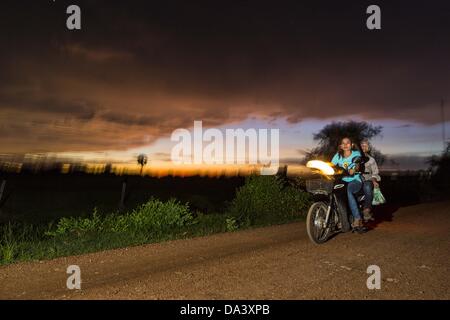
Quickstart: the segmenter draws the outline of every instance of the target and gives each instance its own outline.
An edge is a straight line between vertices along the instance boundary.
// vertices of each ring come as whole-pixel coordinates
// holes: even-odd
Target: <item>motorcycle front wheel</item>
[[[317,244],[321,244],[327,241],[330,233],[331,228],[326,226],[325,222],[327,211],[328,206],[323,202],[314,202],[311,206],[308,212],[306,220],[306,227],[308,236],[312,242]]]

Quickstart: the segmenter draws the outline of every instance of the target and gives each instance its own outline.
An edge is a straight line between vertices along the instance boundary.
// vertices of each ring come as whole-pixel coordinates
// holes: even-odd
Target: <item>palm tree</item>
[[[139,154],[137,158],[137,161],[139,165],[141,165],[140,175],[142,175],[143,168],[147,163],[148,158],[147,157],[145,154]]]

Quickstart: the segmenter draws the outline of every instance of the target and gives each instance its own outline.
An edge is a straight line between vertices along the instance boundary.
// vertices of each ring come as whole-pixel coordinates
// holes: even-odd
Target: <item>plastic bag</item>
[[[372,205],[377,205],[384,204],[386,202],[385,198],[381,192],[380,188],[374,188],[374,194],[373,198]]]

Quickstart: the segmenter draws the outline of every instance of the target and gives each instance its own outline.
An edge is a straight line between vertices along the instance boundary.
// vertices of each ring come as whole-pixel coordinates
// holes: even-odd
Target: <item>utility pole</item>
[[[442,129],[442,136],[444,151],[444,153],[447,147],[446,142],[446,125],[444,109],[444,99],[441,99],[441,111]]]

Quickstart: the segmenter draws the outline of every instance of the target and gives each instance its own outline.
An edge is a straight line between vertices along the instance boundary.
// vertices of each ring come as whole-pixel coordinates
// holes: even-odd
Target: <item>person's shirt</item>
[[[357,150],[353,150],[350,156],[346,157],[342,156],[338,153],[335,154],[331,161],[334,165],[338,166],[346,170],[353,169],[355,168],[355,164],[352,160],[356,157],[361,157],[361,153]],[[355,173],[354,175],[350,176],[346,176],[341,179],[346,182],[350,182],[354,180],[362,181],[359,173]]]
[[[367,181],[372,181],[370,180],[375,179],[378,181],[382,180],[379,174],[379,170],[375,159],[371,156],[370,155],[366,155],[367,160],[368,159],[365,163],[365,169],[363,175],[364,180]]]

